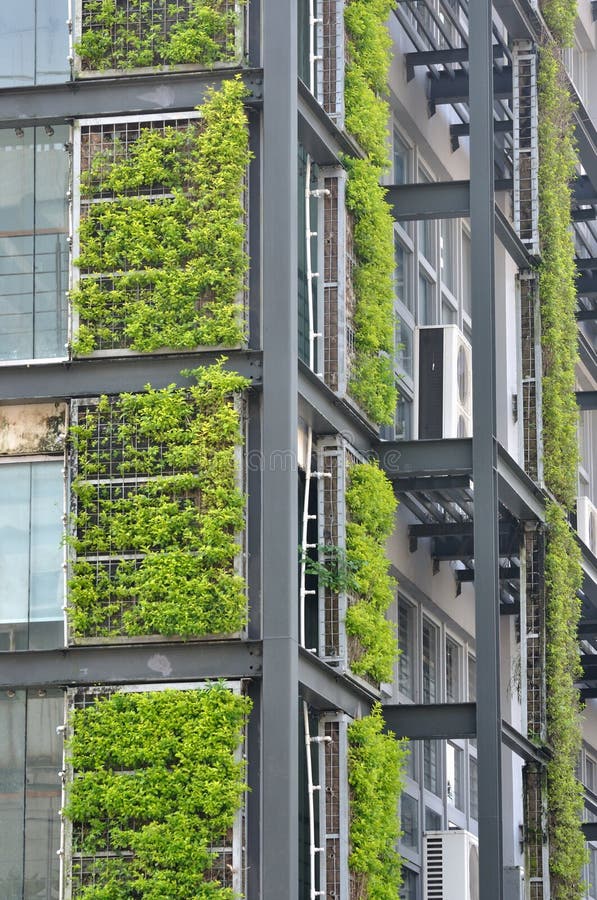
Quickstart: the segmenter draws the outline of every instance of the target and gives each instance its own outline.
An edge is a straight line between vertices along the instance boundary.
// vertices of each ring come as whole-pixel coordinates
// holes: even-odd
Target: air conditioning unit
[[[597,510],[589,498],[585,496],[579,496],[577,502],[577,527],[578,535],[591,551],[597,557]]]
[[[472,354],[470,344],[456,325],[420,326],[415,329],[415,413],[414,432],[417,440],[465,437],[472,436]]]
[[[429,832],[424,835],[424,900],[479,900],[479,875],[478,842],[475,836],[465,830],[452,830],[444,832]]]

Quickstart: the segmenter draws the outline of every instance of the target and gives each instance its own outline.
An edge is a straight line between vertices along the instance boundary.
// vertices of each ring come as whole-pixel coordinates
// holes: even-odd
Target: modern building
[[[597,329],[597,32],[595,3],[524,0],[104,0],[27,0],[0,9],[0,899],[246,897],[250,900],[357,900],[398,895],[406,900],[568,900],[597,898]],[[399,852],[403,886],[394,887]]]

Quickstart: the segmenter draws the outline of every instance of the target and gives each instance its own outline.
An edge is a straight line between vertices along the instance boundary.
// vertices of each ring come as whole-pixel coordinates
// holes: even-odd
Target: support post
[[[263,171],[267,172],[262,195],[263,272],[262,283],[263,387],[262,414],[263,430],[262,529],[263,567],[263,662],[262,705],[261,900],[298,900],[298,783],[296,775],[299,765],[298,648],[297,586],[298,582],[298,497],[296,464],[297,442],[297,139],[297,0],[262,0],[262,45],[264,76],[263,144]]]
[[[477,0],[469,6],[470,208],[472,241],[473,397],[473,451],[476,641],[477,659],[477,718],[479,785],[479,865],[483,880],[483,900],[503,900],[503,867],[499,626],[498,487],[497,458],[495,376],[495,301],[494,252],[495,229],[494,208],[493,107],[492,0]]]

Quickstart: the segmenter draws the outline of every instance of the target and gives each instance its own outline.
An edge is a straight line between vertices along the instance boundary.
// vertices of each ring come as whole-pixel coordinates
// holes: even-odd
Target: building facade
[[[0,14],[0,292],[0,896],[6,900],[130,897],[360,900],[364,898],[523,900],[597,899],[597,529],[595,289],[597,268],[597,29],[594,3],[438,0],[30,0]]]

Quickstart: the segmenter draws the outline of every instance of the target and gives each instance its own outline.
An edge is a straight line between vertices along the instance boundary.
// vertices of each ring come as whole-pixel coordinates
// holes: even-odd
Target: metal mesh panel
[[[318,37],[318,53],[319,59],[318,84],[318,99],[326,112],[336,123],[341,123],[343,112],[343,57],[344,53],[343,0],[319,0],[319,11],[320,25]]]
[[[346,382],[348,383],[355,353],[355,333],[354,318],[356,310],[356,297],[354,287],[354,271],[356,267],[356,257],[354,243],[354,218],[350,213],[346,213],[346,245],[345,253],[346,267],[345,284],[346,358],[345,362]]]
[[[527,728],[529,734],[544,738],[546,722],[545,665],[545,587],[544,576],[545,536],[541,531],[525,532],[526,568],[526,609],[527,671]]]
[[[526,865],[531,900],[544,900],[544,818],[542,774],[536,767],[529,764],[524,767],[524,805],[525,825],[524,829],[525,839]]]
[[[332,390],[337,391],[339,387],[339,289],[338,204],[338,179],[334,177],[324,179],[324,187],[327,193],[324,198],[324,316],[324,381]]]
[[[339,722],[329,722],[324,722],[324,736],[330,740],[324,744],[325,782],[325,855],[326,885],[325,897],[329,900],[340,900],[340,843],[341,815],[340,800],[342,788],[340,774]]]
[[[520,42],[515,45],[513,56],[514,171],[514,210],[515,226],[521,240],[534,254],[539,251],[538,225],[538,165],[536,54],[528,51],[527,42]]]
[[[339,504],[338,455],[325,454],[323,472],[330,476],[323,479],[323,543],[327,546],[339,546],[339,535],[338,520]],[[340,619],[339,598],[337,593],[326,586],[324,593],[324,617],[325,621],[324,632],[324,656],[340,657]]]
[[[524,468],[534,480],[538,480],[539,474],[538,422],[536,344],[535,312],[536,298],[535,283],[534,279],[522,278],[520,282],[522,360],[522,373],[524,448]]]
[[[192,62],[198,65],[210,65],[233,60],[237,57],[237,47],[240,35],[239,5],[233,0],[211,0],[207,3],[200,0],[115,0],[114,25],[108,28],[101,16],[102,4],[95,0],[80,0],[80,34],[87,42],[92,35],[102,48],[101,61],[102,68],[114,69],[147,67],[170,63],[168,44],[179,29],[191,20],[202,7],[221,15],[217,29],[204,22],[202,30],[206,43],[205,50],[202,54],[196,46],[190,50],[194,58],[181,59],[177,52],[176,62]],[[89,59],[82,58],[82,70],[93,70],[95,64]],[[189,34],[191,47],[193,34]]]

